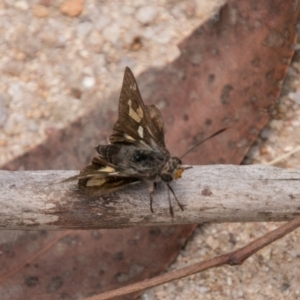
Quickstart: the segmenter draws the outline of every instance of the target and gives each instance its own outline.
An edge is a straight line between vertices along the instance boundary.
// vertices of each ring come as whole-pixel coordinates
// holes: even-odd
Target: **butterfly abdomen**
[[[115,162],[114,163],[115,158],[119,155],[121,149],[121,145],[115,144],[111,144],[109,145],[98,145],[96,148],[97,152],[101,155],[100,156],[109,162],[114,164]]]

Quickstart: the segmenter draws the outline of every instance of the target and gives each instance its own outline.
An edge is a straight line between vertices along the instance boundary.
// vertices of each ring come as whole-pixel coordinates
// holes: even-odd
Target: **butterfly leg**
[[[150,203],[150,209],[152,213],[154,213],[152,205],[153,201],[153,197],[152,196],[154,192],[155,188],[155,183],[151,182],[149,185],[149,190],[148,188],[149,193]]]
[[[152,193],[149,193],[150,201],[150,209],[152,213],[154,213],[152,205],[153,200]]]
[[[174,215],[173,208],[171,203],[170,194],[170,190],[168,187],[168,198],[169,206],[170,214],[172,217],[173,219]]]
[[[184,205],[181,204],[176,196],[174,191],[172,187],[167,183],[166,183],[168,188],[174,196],[175,200],[176,200],[178,205],[183,212],[184,210]]]

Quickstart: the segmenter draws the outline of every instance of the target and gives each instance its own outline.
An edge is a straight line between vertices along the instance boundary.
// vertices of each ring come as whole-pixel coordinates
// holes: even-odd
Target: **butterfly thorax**
[[[180,178],[183,171],[181,167],[181,160],[176,157],[171,157],[168,155],[164,155],[160,152],[137,147],[133,145],[115,144],[109,145],[98,145],[97,150],[101,157],[121,169],[123,169],[130,177],[130,173],[134,172],[136,176],[140,177],[141,179],[146,178],[151,180],[168,182]]]

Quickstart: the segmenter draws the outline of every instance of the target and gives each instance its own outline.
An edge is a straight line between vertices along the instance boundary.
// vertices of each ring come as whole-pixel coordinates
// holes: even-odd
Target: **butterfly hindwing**
[[[78,185],[80,189],[84,189],[92,196],[98,196],[106,194],[117,190],[122,188],[127,185],[137,183],[141,181],[137,178],[127,176],[116,166],[104,160],[100,157],[94,157],[91,164],[84,168],[77,177],[79,178]]]

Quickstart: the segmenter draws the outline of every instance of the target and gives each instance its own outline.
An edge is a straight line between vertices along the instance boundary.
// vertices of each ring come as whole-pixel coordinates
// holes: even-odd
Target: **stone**
[[[82,0],[67,0],[61,5],[60,9],[61,13],[62,13],[70,17],[75,17],[79,16],[82,12],[84,7],[84,1]]]
[[[29,6],[27,2],[25,1],[17,1],[14,3],[14,7],[20,10],[23,10],[24,11],[29,9]]]
[[[114,23],[104,28],[103,33],[103,35],[105,39],[113,44],[116,44],[119,39],[120,33],[120,28],[118,24]]]
[[[82,82],[83,87],[87,89],[91,88],[95,85],[96,81],[94,77],[85,77]]]
[[[136,19],[143,24],[146,25],[154,21],[155,17],[156,19],[157,13],[158,13],[156,8],[151,6],[145,6],[140,8],[139,8],[135,15]]]
[[[37,17],[42,18],[47,17],[49,14],[49,10],[46,6],[38,4],[34,5],[33,4],[32,10],[32,14]]]

